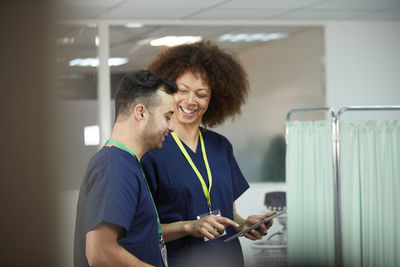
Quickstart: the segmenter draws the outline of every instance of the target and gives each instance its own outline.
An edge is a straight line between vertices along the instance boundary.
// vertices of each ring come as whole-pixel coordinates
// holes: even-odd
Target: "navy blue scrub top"
[[[119,244],[132,254],[141,260],[156,266],[163,266],[159,243],[158,227],[156,214],[152,200],[144,178],[137,160],[127,152],[116,147],[110,147],[104,146],[101,150],[94,155],[90,161],[83,181],[80,190],[77,211],[74,251],[74,260],[75,266],[88,266],[87,260],[85,255],[86,241],[86,233],[92,230],[102,222],[110,223],[118,226],[123,229],[123,234],[118,239]]]
[[[170,223],[178,221],[195,220],[197,216],[208,212],[207,203],[201,184],[194,171],[187,161],[170,133],[166,138],[162,149],[147,152],[142,158],[141,162],[158,210],[161,223]],[[210,193],[212,210],[220,209],[222,216],[233,219],[233,203],[249,186],[238,166],[233,154],[232,144],[223,136],[210,130],[201,129],[204,140],[207,155],[213,179]],[[223,244],[224,239],[229,237],[236,233],[235,229],[229,226],[226,230],[227,235],[206,243],[202,238],[196,238],[189,236],[167,243],[168,262],[170,267],[181,266],[222,266],[243,266],[243,257],[239,239]],[[182,142],[188,153],[201,174],[208,188],[209,183],[199,140],[195,153]]]

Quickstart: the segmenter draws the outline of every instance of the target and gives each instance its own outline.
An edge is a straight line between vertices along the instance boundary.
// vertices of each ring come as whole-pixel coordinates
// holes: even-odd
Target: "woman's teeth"
[[[182,107],[181,108],[184,113],[186,113],[191,114],[195,112],[197,110],[192,110],[186,109]]]

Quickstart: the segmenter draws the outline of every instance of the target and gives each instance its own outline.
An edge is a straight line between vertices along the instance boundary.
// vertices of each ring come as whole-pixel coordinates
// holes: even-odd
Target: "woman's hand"
[[[213,240],[221,235],[224,231],[227,226],[232,226],[235,228],[240,227],[237,223],[225,217],[213,215],[209,215],[197,220],[193,221],[189,221],[184,227],[187,234],[197,238],[204,237],[208,238],[209,240]]]
[[[247,238],[253,240],[258,240],[260,239],[267,234],[267,230],[273,225],[273,220],[271,220],[266,223],[259,226],[259,227],[248,232],[244,235]],[[263,215],[253,215],[248,217],[245,221],[240,230],[244,230],[248,228],[262,220],[267,218],[277,213],[276,211],[273,211]]]

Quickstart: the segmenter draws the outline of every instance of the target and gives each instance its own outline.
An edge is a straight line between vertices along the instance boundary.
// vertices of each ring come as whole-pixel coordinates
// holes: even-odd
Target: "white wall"
[[[400,105],[400,22],[328,22],[325,29],[326,65],[326,83],[327,87],[326,96],[326,102],[328,106],[333,107],[337,111],[343,107],[351,105]],[[380,117],[377,113],[366,112],[353,117],[367,119]],[[399,118],[399,112],[384,113],[384,118]],[[348,114],[345,118],[349,118],[354,116]]]
[[[313,28],[309,30],[298,33],[287,38],[267,43],[239,53],[239,58],[249,76],[251,90],[246,104],[242,109],[242,113],[233,122],[229,121],[215,130],[226,136],[232,143],[237,160],[246,178],[251,182],[260,182],[263,177],[262,168],[271,139],[278,135],[284,136],[286,115],[289,109],[325,106],[325,84],[323,60],[323,28]]]
[[[58,172],[58,182],[60,190],[73,190],[78,189],[83,179],[87,165],[90,159],[98,150],[100,146],[85,146],[84,141],[84,127],[94,125],[98,125],[98,105],[97,100],[69,100],[67,101],[59,101],[57,106],[58,112],[58,123],[59,127],[55,134],[58,139],[58,146],[60,161]],[[114,102],[113,100],[110,107],[112,111],[112,119],[114,115]]]

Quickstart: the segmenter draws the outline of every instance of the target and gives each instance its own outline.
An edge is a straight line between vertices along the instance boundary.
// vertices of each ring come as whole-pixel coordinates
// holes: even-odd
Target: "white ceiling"
[[[227,33],[285,33],[291,35],[322,25],[324,21],[339,20],[378,21],[400,21],[400,0],[259,0],[102,0],[56,0],[56,17],[63,21],[73,22],[70,24],[62,24],[56,31],[55,41],[65,38],[73,38],[73,43],[61,45],[57,61],[60,73],[95,73],[97,69],[89,67],[68,67],[69,60],[76,58],[96,57],[95,38],[97,34],[96,22],[105,21],[110,24],[110,57],[129,57],[129,62],[125,65],[110,68],[112,73],[121,73],[145,67],[162,47],[152,47],[147,44],[143,46],[143,40],[155,39],[169,35],[199,35],[206,39],[214,41],[223,48],[236,53],[263,44],[262,42],[217,42],[216,38]],[[144,22],[144,28],[128,28],[124,25],[130,22]]]
[[[210,20],[382,20],[387,21],[400,20],[400,0],[285,0],[202,0],[198,1],[188,0],[58,0],[57,6],[62,7],[60,16],[67,19],[116,20]]]

